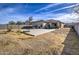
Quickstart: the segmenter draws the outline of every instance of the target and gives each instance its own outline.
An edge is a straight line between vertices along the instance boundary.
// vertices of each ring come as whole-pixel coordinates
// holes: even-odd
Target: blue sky
[[[14,21],[24,21],[28,20],[29,15],[30,16],[33,16],[33,19],[36,20],[45,20],[52,19],[59,20],[63,22],[73,22],[76,18],[77,20],[78,16],[74,14],[72,8],[79,5],[79,4],[75,3],[0,3],[0,24],[8,23],[8,22],[13,20]]]

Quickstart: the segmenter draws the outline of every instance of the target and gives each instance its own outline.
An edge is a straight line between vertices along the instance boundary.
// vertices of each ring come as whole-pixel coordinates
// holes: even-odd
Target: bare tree
[[[76,15],[77,17],[78,15],[78,18],[75,20],[79,22],[79,9],[79,5],[74,7],[73,6],[73,11]]]
[[[79,6],[75,6],[74,8],[73,6],[73,11],[77,14],[79,14]]]
[[[29,32],[32,24],[32,19],[33,21],[32,16],[30,16],[28,22],[29,20],[29,28],[28,30]]]
[[[29,25],[32,25],[32,23],[31,23],[33,19],[31,15],[29,18]]]
[[[17,21],[16,25],[18,26],[18,31],[20,31],[20,25],[22,25],[24,23],[20,21]]]

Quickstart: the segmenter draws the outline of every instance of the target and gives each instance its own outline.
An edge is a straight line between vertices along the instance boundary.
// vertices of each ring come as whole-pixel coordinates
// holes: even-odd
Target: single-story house
[[[31,25],[31,28],[40,29],[48,29],[59,28],[63,28],[64,26],[65,25],[61,22],[56,20],[50,19],[51,20],[43,21],[45,20],[33,21],[32,20],[31,24],[30,26],[28,22],[25,23],[27,29],[27,24],[30,28]]]
[[[0,25],[0,29],[9,29],[7,28],[16,29],[50,29],[63,28],[64,27],[64,23],[61,22],[57,20],[49,19],[51,20],[45,20],[47,21],[44,20],[32,21],[30,25],[28,20],[27,22],[26,20],[25,24],[17,25],[12,25],[2,24]]]

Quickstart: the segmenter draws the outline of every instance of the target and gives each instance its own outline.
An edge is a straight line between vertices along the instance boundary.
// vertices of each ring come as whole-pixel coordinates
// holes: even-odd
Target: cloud
[[[8,15],[0,17],[0,23],[8,23],[10,21],[16,21],[14,22],[19,21],[23,21],[28,20],[28,16],[26,15]],[[4,20],[4,18],[5,18],[5,19]]]
[[[71,8],[79,5],[79,4],[75,4],[75,5],[68,6],[57,9],[49,12],[48,13],[54,12],[65,9]]]
[[[58,20],[62,22],[67,22],[68,23],[68,22],[77,22],[78,20],[77,19],[79,19],[79,16],[76,14],[75,13],[70,13],[69,15],[68,13],[57,13],[57,14],[55,14],[53,13],[53,14],[52,13],[50,14],[43,15],[43,14],[33,14],[33,15],[32,14],[30,15],[29,13],[28,15],[20,15],[19,13],[18,15],[7,15],[7,16],[2,16],[2,17],[0,17],[0,19],[2,19],[2,22],[1,23],[3,22],[3,23],[8,23],[8,22],[13,20],[13,21],[25,21],[28,20],[28,18],[29,16],[33,16],[33,20],[35,21],[35,20],[49,20],[49,19],[55,19],[55,20]],[[33,15],[34,15],[34,16]],[[5,18],[5,19],[4,19]]]
[[[28,4],[16,4],[18,5],[12,4],[14,5],[11,5],[5,8],[3,7],[4,8],[0,9],[0,13],[5,14],[16,13],[18,12],[21,13],[18,11],[22,10],[20,11],[24,10],[23,11],[25,10],[26,11],[27,6],[28,8]],[[8,4],[7,3],[7,5],[8,5]]]
[[[9,8],[5,8],[1,10],[0,11],[0,16],[1,14],[4,15],[11,14],[12,13],[16,13],[17,8],[7,7]]]
[[[16,11],[16,8],[6,8],[5,11],[2,11],[8,13],[12,13]]]
[[[79,16],[77,14],[73,13],[69,14],[62,14],[62,16],[59,16],[53,19],[59,20],[63,22],[69,23],[72,22],[79,22],[78,18],[79,20]]]
[[[62,12],[64,13],[53,13],[51,12],[59,11],[60,10],[69,8],[79,5],[79,4],[74,4],[76,5],[73,5],[65,7],[51,11],[43,14],[42,13],[36,14],[16,14],[17,9],[18,10],[23,10],[20,8],[24,8],[24,7],[20,6],[22,7],[18,6],[20,7],[9,7],[2,10],[0,10],[0,20],[1,24],[3,21],[3,23],[7,23],[7,22],[12,20],[15,21],[24,21],[28,20],[29,15],[30,16],[33,16],[33,20],[43,20],[52,19],[59,20],[63,22],[73,22],[71,21],[75,22],[79,20],[77,20],[79,17],[79,16],[73,13],[67,14],[69,13]],[[46,7],[42,7],[44,8],[39,9],[39,11],[47,9],[54,6],[59,5],[57,4],[51,4]],[[11,13],[16,13],[14,14],[9,14]],[[25,6],[25,8],[27,8],[27,6]],[[5,19],[4,20],[4,18],[5,18]],[[2,19],[2,22],[1,21]],[[25,10],[26,10],[26,9],[25,9]]]
[[[42,10],[46,10],[47,9],[55,6],[60,4],[62,3],[56,3],[54,4],[50,4],[37,10],[34,12],[38,12]]]
[[[0,22],[1,23],[8,23],[8,22],[13,20],[14,21],[24,21],[28,20],[29,15],[30,16],[34,16],[33,17],[34,22],[36,20],[43,20],[52,19],[61,15],[63,14],[45,14],[47,15],[39,14],[6,14],[8,15],[3,15],[1,16],[0,14],[0,18],[2,22]],[[5,18],[5,19],[4,20],[4,18]]]

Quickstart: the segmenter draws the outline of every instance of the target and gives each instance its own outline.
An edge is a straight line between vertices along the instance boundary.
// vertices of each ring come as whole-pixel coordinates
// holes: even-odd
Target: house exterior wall
[[[40,25],[41,25],[45,22],[36,22],[32,23],[33,26]]]
[[[47,23],[43,23],[42,26],[42,28],[45,28],[46,24]]]
[[[60,28],[61,24],[61,22],[57,21],[34,21],[36,22],[32,22],[32,24],[31,24],[33,29],[51,29]],[[8,28],[15,29],[21,29],[26,28],[27,30],[26,26],[27,28],[29,24],[28,21],[24,24],[22,25],[6,25],[8,24],[4,25],[0,25],[0,29],[5,29],[3,28],[8,29]],[[29,27],[30,27],[30,26],[29,25]]]
[[[61,27],[59,28],[64,28],[64,24],[61,23]]]
[[[57,28],[60,28],[61,25],[60,22],[57,22]]]
[[[35,21],[37,22],[32,22],[33,29],[34,28],[38,28],[42,27],[44,22],[40,21]]]
[[[75,23],[74,28],[78,35],[79,35],[79,23],[77,24],[76,25]]]
[[[64,28],[64,24],[60,22],[57,22],[57,27],[60,28]]]

